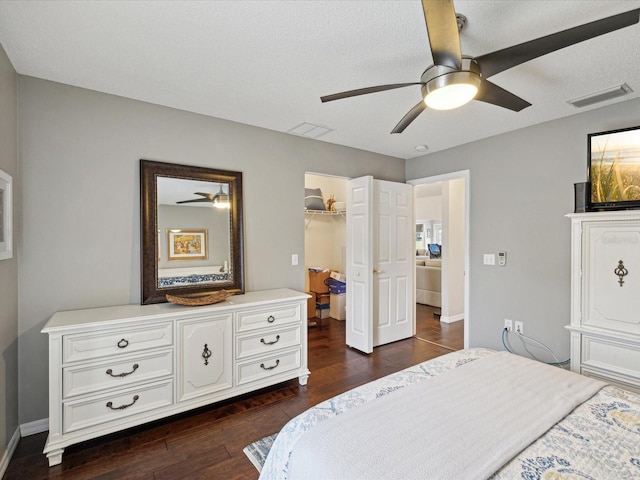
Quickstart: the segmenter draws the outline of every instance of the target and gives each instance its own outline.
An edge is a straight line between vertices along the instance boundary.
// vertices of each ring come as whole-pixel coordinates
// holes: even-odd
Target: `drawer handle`
[[[275,340],[274,341],[266,342],[264,338],[260,338],[262,339],[259,341],[265,345],[272,345],[278,342],[280,338],[280,335],[277,335]]]
[[[118,348],[122,348],[120,349],[126,348],[129,344],[128,340],[127,340],[123,338],[117,344]]]
[[[275,365],[269,367],[265,367],[264,363],[260,364],[260,367],[265,370],[272,370],[276,368],[279,364],[279,359],[277,359]]]
[[[139,368],[139,364],[134,364],[131,371],[129,372],[125,372],[118,374],[113,374],[113,373],[112,369],[110,369],[106,370],[106,374],[107,374],[113,377],[125,377],[132,374]]]
[[[268,323],[272,323],[276,320],[274,316],[272,315],[270,315],[267,319]]]
[[[623,263],[623,260],[619,260],[617,268],[614,271],[615,275],[617,275],[619,279],[618,280],[619,285],[622,287],[624,283],[624,276],[628,275],[628,271],[625,267]]]
[[[122,410],[127,408],[135,404],[139,398],[139,396],[138,395],[134,395],[133,400],[130,404],[126,404],[118,406],[119,407],[114,407],[112,402],[110,401],[106,403],[107,407],[113,410]]]
[[[209,363],[208,359],[210,358],[212,354],[211,350],[208,349],[208,345],[206,344],[205,343],[204,348],[202,355],[201,355],[204,360],[204,365],[208,365]]]

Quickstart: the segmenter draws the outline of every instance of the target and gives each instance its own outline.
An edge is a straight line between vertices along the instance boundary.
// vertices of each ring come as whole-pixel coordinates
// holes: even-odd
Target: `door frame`
[[[472,315],[469,308],[470,286],[470,278],[471,274],[470,267],[470,188],[470,170],[463,170],[454,172],[426,177],[406,181],[406,183],[416,186],[418,185],[429,184],[463,178],[465,180],[464,197],[464,206],[465,210],[464,215],[464,257],[464,272],[465,270],[464,282],[464,348],[469,348],[469,327]],[[414,204],[414,213],[415,211],[415,202]]]

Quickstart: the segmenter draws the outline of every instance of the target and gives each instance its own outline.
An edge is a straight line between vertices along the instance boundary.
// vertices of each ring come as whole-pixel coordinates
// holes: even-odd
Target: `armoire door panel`
[[[615,225],[598,224],[586,225],[584,233],[588,259],[584,267],[585,285],[585,317],[583,321],[585,325],[614,329],[627,332],[640,333],[640,294],[631,292],[640,292],[640,228],[623,222]]]

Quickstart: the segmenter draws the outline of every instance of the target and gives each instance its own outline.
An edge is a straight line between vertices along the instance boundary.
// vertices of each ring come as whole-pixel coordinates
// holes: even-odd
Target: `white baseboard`
[[[444,317],[446,316],[440,316],[440,321],[444,323],[453,323],[459,321],[464,320],[464,314],[460,314],[458,315],[450,316]]]
[[[16,428],[16,429],[9,442],[0,462],[0,478],[4,478],[3,477],[7,469],[12,456],[18,444],[20,437],[20,428]]]
[[[49,418],[44,418],[46,419],[42,419],[20,425],[20,431],[21,437],[24,437],[44,432],[49,429]]]

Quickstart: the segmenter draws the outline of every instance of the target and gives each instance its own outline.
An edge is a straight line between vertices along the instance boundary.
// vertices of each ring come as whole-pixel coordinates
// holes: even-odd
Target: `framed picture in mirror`
[[[203,260],[207,259],[208,246],[207,231],[206,229],[197,230],[177,229],[167,229],[168,256],[167,258],[169,261],[180,260]]]

